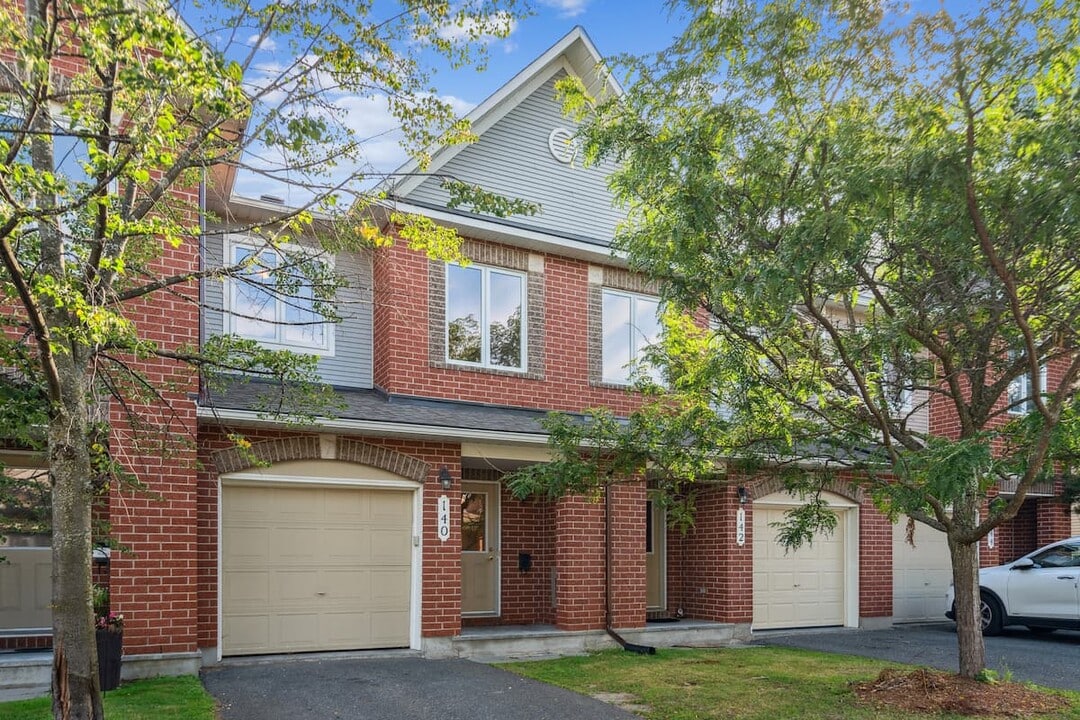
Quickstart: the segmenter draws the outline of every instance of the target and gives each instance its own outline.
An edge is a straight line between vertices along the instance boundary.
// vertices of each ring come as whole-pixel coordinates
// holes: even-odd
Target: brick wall
[[[1034,500],[1035,506],[1035,536],[1034,541],[1030,547],[1024,554],[1047,544],[1070,537],[1072,533],[1072,519],[1071,510],[1068,504],[1059,498],[1039,498]]]
[[[110,490],[108,514],[116,541],[126,550],[113,552],[110,564],[111,609],[125,616],[125,654],[187,652],[197,648],[197,494],[195,446],[197,375],[188,365],[169,360],[142,357],[126,359],[162,394],[158,402],[128,393],[124,407],[113,399],[109,409],[111,453],[145,486],[139,491],[113,485]],[[167,349],[199,342],[199,313],[196,285],[188,284],[125,305],[125,314],[136,323],[140,336]],[[154,272],[167,276],[199,267],[198,244],[192,241],[175,248],[166,246],[163,255],[152,264]],[[177,188],[171,192],[193,208],[197,203],[197,190]]]
[[[611,486],[611,587],[612,625],[617,628],[644,627],[646,615],[646,568],[645,564],[646,498],[645,483],[642,481]]]
[[[893,612],[892,564],[893,560],[893,530],[890,521],[876,509],[868,496],[860,501],[859,515],[859,618],[890,617]]]
[[[555,617],[557,627],[564,630],[582,630],[603,628],[605,620],[604,569],[604,505],[579,496],[569,496],[558,499],[554,505],[556,582],[557,602]]]
[[[1038,547],[1036,527],[1036,500],[1028,499],[1024,503],[1015,517],[999,526],[995,532],[996,558],[996,564],[1011,562]]]
[[[736,544],[736,515],[740,506],[734,486],[702,487],[698,492],[694,526],[684,535],[677,529],[668,531],[668,610],[683,609],[687,617],[720,622],[750,623],[753,615],[753,504],[744,505],[746,534],[744,546]]]
[[[432,326],[441,333],[441,323],[428,314],[433,302],[428,289],[442,271],[439,263],[430,263],[424,254],[407,249],[403,242],[375,253],[374,384],[392,393],[524,407],[570,411],[603,405],[618,413],[627,413],[640,402],[623,388],[589,382],[589,264],[582,261],[551,255],[542,255],[543,270],[535,281],[530,271],[530,283],[543,281],[542,323],[539,330],[530,321],[528,338],[530,358],[538,351],[534,344],[542,344],[542,374],[534,373],[536,362],[531,362],[529,374],[451,366],[432,357]],[[483,259],[499,260],[498,246],[470,241],[471,253]],[[504,264],[519,264],[504,259]],[[539,309],[530,307],[530,314]]]

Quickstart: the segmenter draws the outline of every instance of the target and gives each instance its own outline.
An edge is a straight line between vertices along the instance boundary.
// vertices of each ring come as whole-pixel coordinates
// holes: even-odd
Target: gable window
[[[449,263],[446,267],[446,339],[447,361],[483,367],[514,370],[525,370],[526,327],[524,302],[526,285],[524,274],[503,269],[472,264],[466,267]]]
[[[1035,407],[1033,398],[1035,394],[1045,392],[1047,385],[1047,369],[1044,364],[1040,369],[1038,375],[1038,387],[1033,389],[1030,382],[1031,378],[1027,368],[1010,383],[1008,390],[1008,413],[1014,415],[1022,415],[1032,412]],[[1017,356],[1015,352],[1010,352],[1009,357],[1010,361],[1014,361]]]
[[[660,338],[659,302],[656,298],[620,291],[604,289],[602,293],[602,382],[618,384],[629,384],[631,380],[631,370],[634,363],[641,360],[645,350]],[[659,379],[655,368],[647,368],[652,379]]]
[[[229,254],[233,264],[251,263],[239,277],[230,280],[228,284],[229,312],[231,332],[242,337],[258,341],[264,345],[301,352],[330,355],[333,351],[333,333],[325,318],[315,310],[315,296],[309,280],[298,270],[283,269],[283,264],[289,261],[276,249],[241,243],[233,243]],[[275,275],[282,272],[288,273],[284,283],[289,289],[281,288],[282,281],[275,280]]]

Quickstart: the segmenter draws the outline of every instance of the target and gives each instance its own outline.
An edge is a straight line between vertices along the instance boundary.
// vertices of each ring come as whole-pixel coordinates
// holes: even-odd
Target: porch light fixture
[[[444,491],[450,491],[453,482],[453,478],[447,466],[443,465],[440,469],[438,475],[438,479],[441,486]]]
[[[739,485],[736,489],[738,500],[740,505],[746,504],[748,498],[748,494],[747,490],[745,486]]]

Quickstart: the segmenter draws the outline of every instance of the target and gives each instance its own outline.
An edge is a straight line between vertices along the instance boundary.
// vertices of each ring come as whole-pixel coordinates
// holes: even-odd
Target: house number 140
[[[443,542],[447,541],[450,537],[450,503],[448,495],[442,495],[438,498],[437,527],[437,532],[439,540]]]

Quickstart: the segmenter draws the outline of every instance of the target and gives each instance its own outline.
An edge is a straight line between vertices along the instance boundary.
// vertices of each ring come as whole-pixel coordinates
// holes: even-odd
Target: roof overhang
[[[545,433],[529,433],[467,428],[439,425],[430,425],[342,418],[319,418],[312,422],[286,416],[270,418],[256,411],[199,407],[197,411],[197,419],[231,424],[239,427],[281,428],[295,429],[305,425],[312,432],[327,431],[344,432],[394,438],[451,441],[482,441],[534,446],[547,444],[549,436]]]

